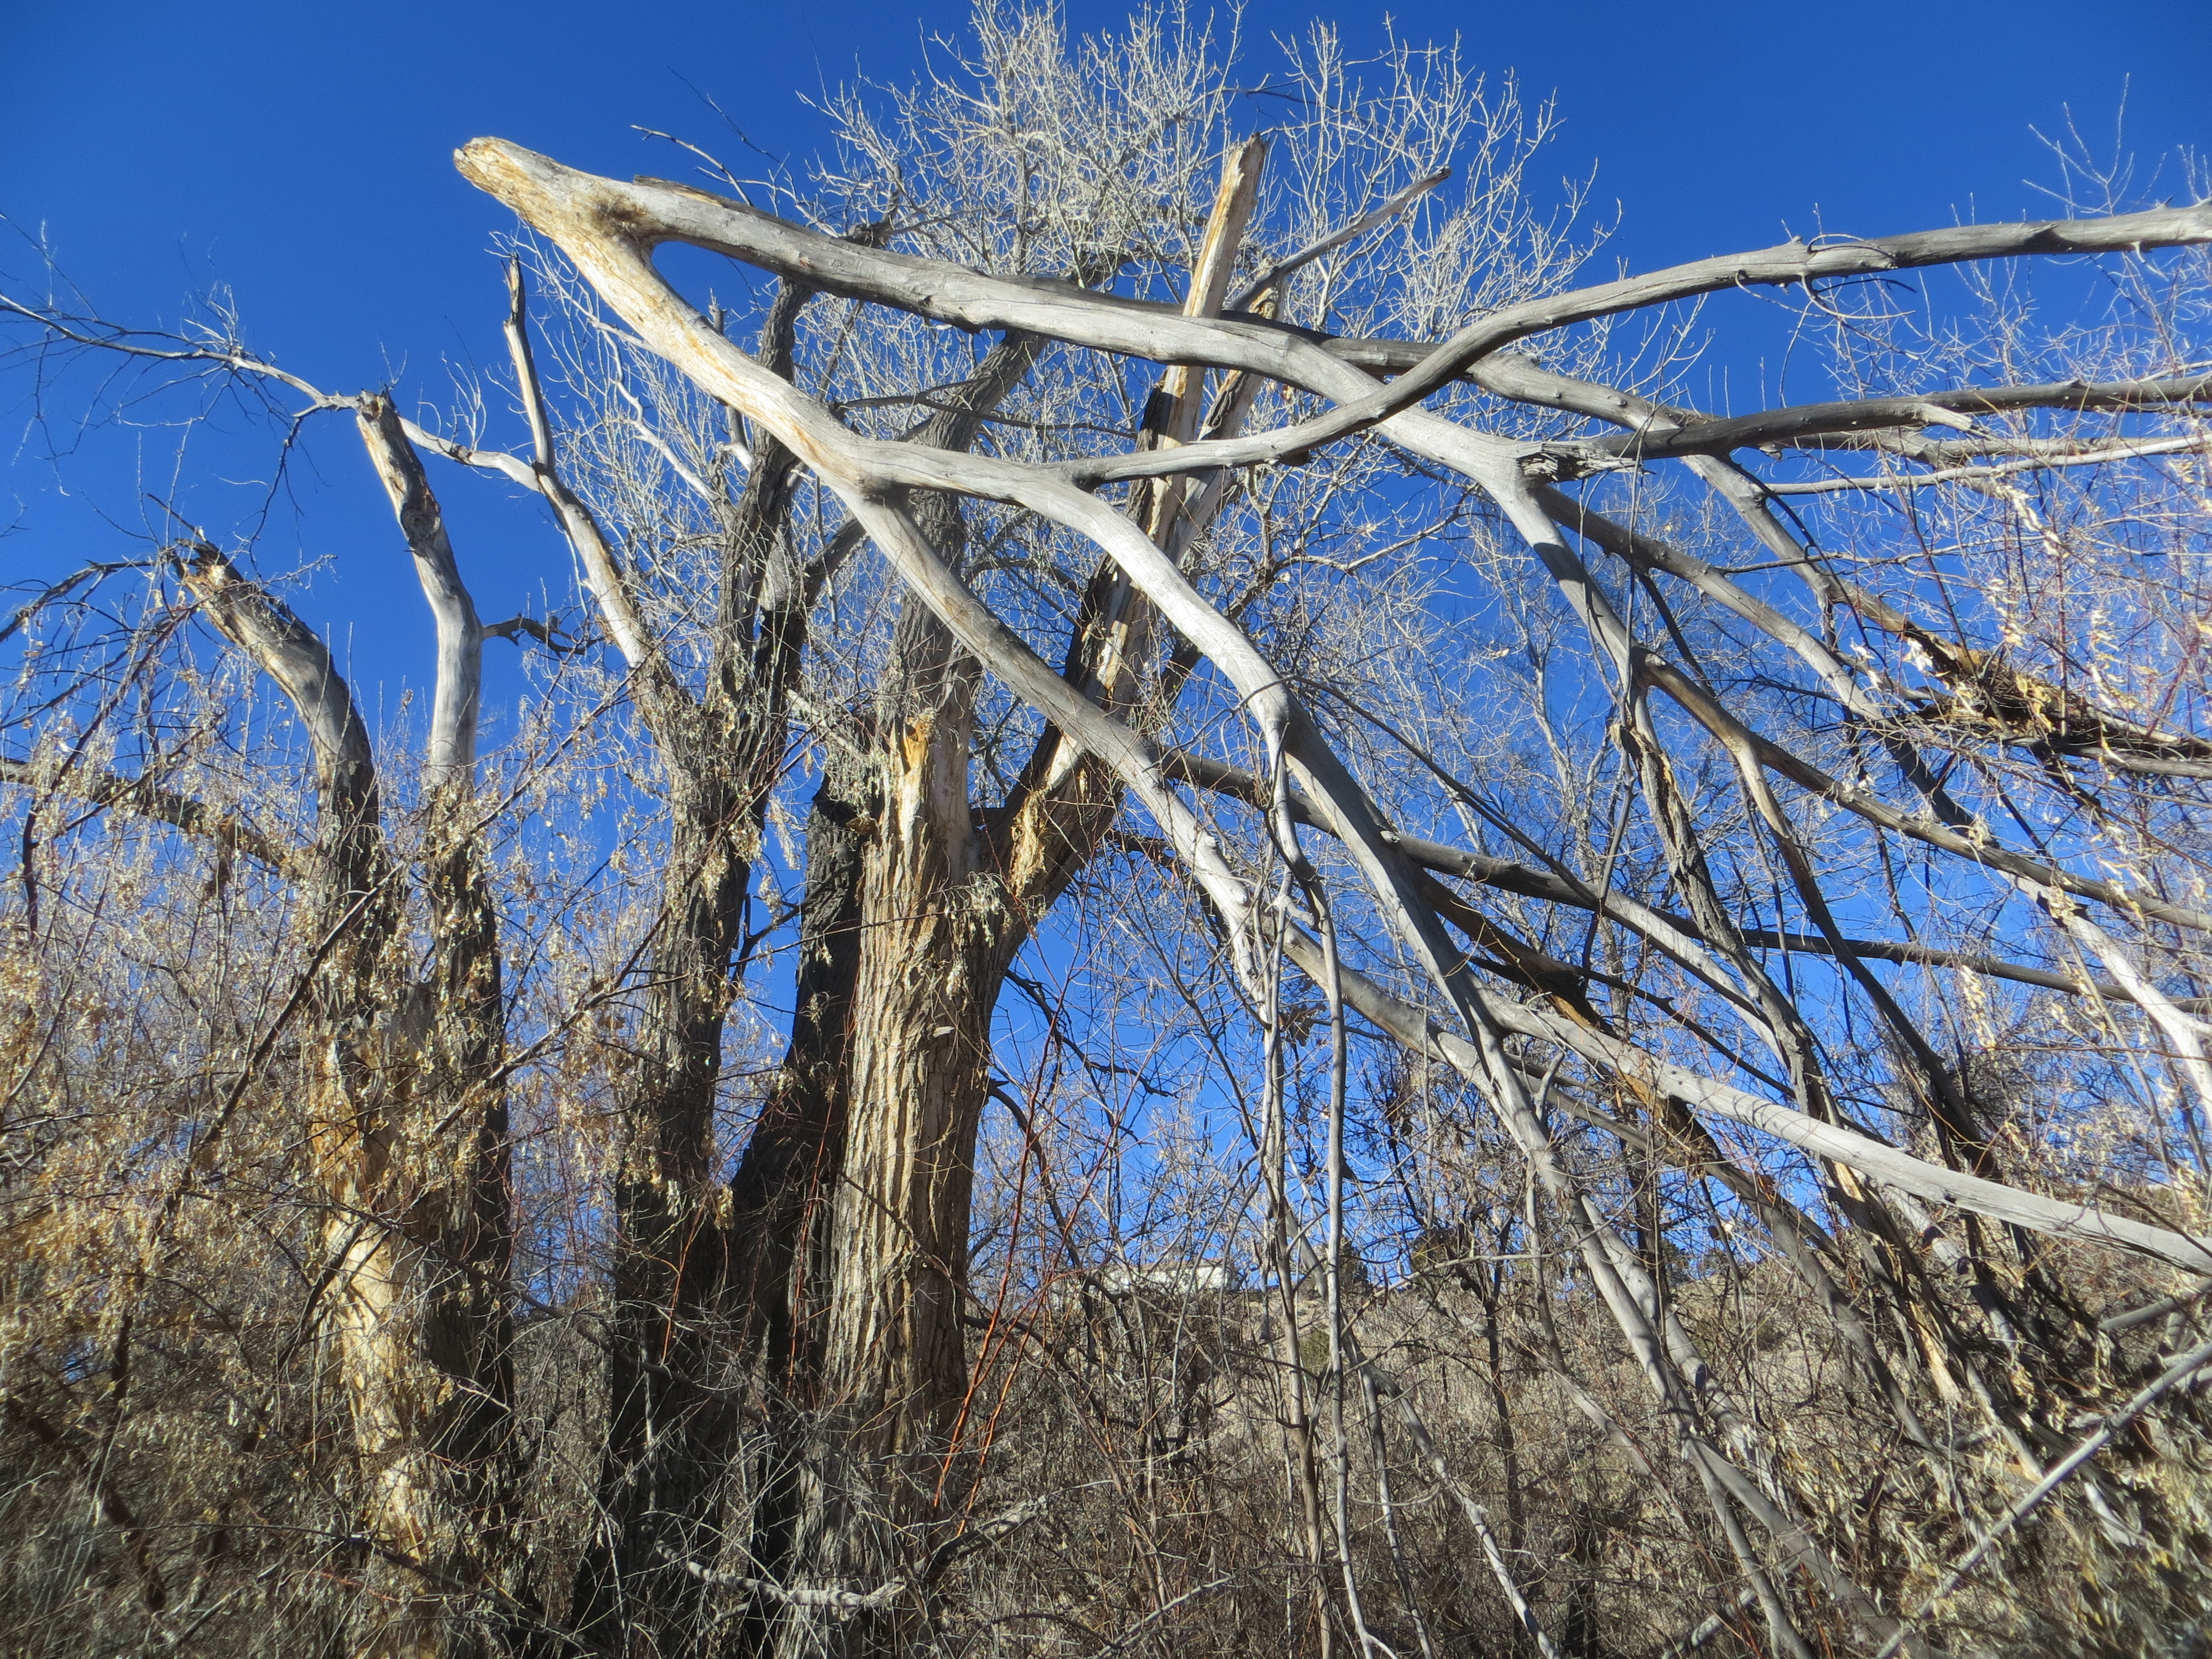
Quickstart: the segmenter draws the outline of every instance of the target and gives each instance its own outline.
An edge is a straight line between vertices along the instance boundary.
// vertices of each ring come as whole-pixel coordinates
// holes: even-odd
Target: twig
[[[1452,168],[1446,167],[1409,185],[1375,210],[1320,239],[1271,267],[1230,300],[1224,309],[1231,312],[1247,311],[1271,288],[1276,287],[1297,270],[1350,241],[1399,213],[1424,193],[1452,178]]]

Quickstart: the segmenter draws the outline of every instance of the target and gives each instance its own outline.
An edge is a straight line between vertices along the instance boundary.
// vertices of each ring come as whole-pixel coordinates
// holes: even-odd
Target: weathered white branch
[[[849,1614],[886,1608],[912,1587],[904,1580],[892,1580],[867,1591],[817,1586],[788,1586],[757,1577],[714,1571],[687,1558],[679,1563],[688,1573],[710,1587],[759,1595],[787,1606]]]
[[[433,710],[423,775],[427,787],[467,783],[473,773],[480,697],[483,629],[459,570],[440,507],[416,453],[389,398],[374,395],[356,409],[357,422],[372,461],[386,489],[436,624],[437,653]]]
[[[1352,365],[1296,331],[1249,317],[1206,319],[1182,317],[1168,307],[1106,295],[1059,281],[999,277],[820,235],[732,202],[680,185],[592,179],[501,139],[477,139],[456,155],[462,173],[503,200],[522,183],[575,200],[580,181],[599,187],[589,210],[605,231],[628,239],[643,253],[662,240],[687,241],[825,289],[975,329],[1017,329],[1155,361],[1246,368],[1333,396],[1316,378],[1316,357],[1344,370]],[[2033,254],[2129,251],[2212,240],[2212,207],[2196,206],[2100,219],[1961,227],[1813,249],[1802,242],[1702,261],[1504,308],[1481,319],[1407,368],[1372,413],[1346,404],[1323,418],[1347,431],[1372,423],[1455,377],[1465,366],[1522,337],[1577,322],[1737,286],[1790,284],[1912,267]],[[1328,441],[1316,429],[1274,435],[1295,448]],[[1198,458],[1206,466],[1242,464],[1225,451]],[[1176,471],[1158,461],[1139,471]]]
[[[2196,452],[2212,453],[2212,435],[2193,434],[2166,438],[2123,441],[2084,448],[2071,454],[2036,455],[1990,465],[1946,467],[1919,474],[1897,473],[1877,477],[1840,477],[1801,481],[1763,482],[1763,489],[1776,495],[1811,495],[1850,491],[1905,491],[1950,483],[1973,483],[2037,471],[2107,464],[2118,460]]]
[[[374,818],[377,796],[372,747],[348,686],[322,640],[258,584],[242,576],[218,550],[202,545],[182,569],[183,580],[215,625],[277,683],[296,710],[313,746],[326,825],[340,826]]]
[[[1502,308],[1469,324],[1388,386],[1304,422],[1266,436],[1274,453],[1257,453],[1262,440],[1243,441],[1255,453],[1221,456],[1214,464],[1231,465],[1299,453],[1386,420],[1457,379],[1469,365],[1514,342],[1562,326],[1733,288],[1790,285],[1918,267],[2020,256],[2126,251],[2212,241],[2212,205],[2087,220],[1960,227],[1814,248],[1800,241],[1747,253],[1723,256]]]
[[[2129,1250],[2194,1273],[2212,1273],[2212,1244],[2086,1205],[2053,1200],[1936,1165],[1840,1125],[1827,1123],[1664,1060],[1536,1006],[1498,1002],[1492,1010],[1504,1030],[1567,1048],[1609,1072],[1634,1080],[1687,1106],[1739,1122],[1929,1202],[1954,1206],[2043,1233]],[[1465,1040],[1437,1028],[1428,1014],[1394,996],[1370,978],[1343,969],[1346,1000],[1365,1017],[1413,1050],[1442,1058],[1480,1088],[1485,1080],[1480,1056]],[[1296,928],[1285,932],[1285,950],[1310,975],[1322,971],[1320,944]]]
[[[1520,1625],[1535,1645],[1542,1659],[1559,1659],[1558,1653],[1522,1593],[1506,1561],[1486,1510],[1451,1473],[1449,1465],[1403,1389],[1394,1386],[1391,1389],[1420,1458],[1442,1488],[1452,1496],[1474,1532],[1493,1577],[1507,1598]]]
[[[1591,453],[1648,460],[1774,445],[1793,445],[1855,434],[1937,425],[1972,432],[1970,415],[2034,408],[2133,412],[2212,399],[2212,374],[2095,385],[2061,384],[1936,391],[1909,397],[1874,398],[1780,408],[1731,418],[1699,420],[1667,435],[1623,434],[1590,445]],[[2003,437],[1947,441],[1981,451],[1981,443],[2003,444]]]
[[[504,329],[533,441],[534,458],[526,482],[549,501],[582,566],[586,582],[598,604],[610,638],[633,669],[647,665],[650,647],[648,636],[629,592],[619,562],[589,509],[568,485],[558,470],[550,424],[528,337],[526,290],[519,261],[509,265],[510,311]]]

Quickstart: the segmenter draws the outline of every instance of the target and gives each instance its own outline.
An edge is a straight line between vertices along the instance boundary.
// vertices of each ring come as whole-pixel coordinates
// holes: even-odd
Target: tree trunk
[[[490,890],[473,839],[432,832],[448,843],[432,860],[424,891],[434,918],[431,980],[401,994],[396,1009],[366,1011],[333,1029],[320,1070],[315,1151],[329,1198],[332,1322],[365,1487],[372,1612],[357,1651],[377,1659],[463,1659],[497,1650],[526,1594],[506,1545],[514,1489],[507,1121],[498,1070],[503,1056],[503,1012]],[[431,806],[447,822],[466,802],[459,792]]]
[[[678,773],[672,779],[672,842],[660,924],[647,960],[651,988],[640,1024],[635,1094],[624,1104],[625,1148],[616,1180],[607,1441],[600,1481],[599,1531],[582,1561],[570,1621],[598,1652],[664,1651],[691,1626],[701,1588],[682,1563],[715,1553],[695,1534],[707,1522],[722,1474],[714,1449],[725,1438],[726,1347],[716,1307],[725,1277],[727,1210],[718,1188],[714,1121],[731,955],[740,929],[750,864],[731,845],[732,793]]]
[[[832,749],[809,817],[804,904],[791,1045],[733,1182],[732,1312],[750,1336],[762,1432],[754,1458],[748,1544],[752,1570],[769,1583],[787,1582],[809,1488],[802,1473],[818,1406],[823,1340],[820,1288],[830,1281],[828,1248],[831,1201],[844,1168],[853,1004],[859,976],[864,852],[880,811],[874,767]],[[779,1604],[757,1599],[747,1607],[739,1630],[738,1651],[762,1652],[771,1640]]]
[[[621,1108],[626,1143],[616,1187],[608,1436],[599,1477],[598,1529],[578,1567],[570,1625],[598,1653],[688,1651],[697,1642],[706,1587],[696,1571],[719,1558],[718,1511],[727,1486],[740,1350],[731,1314],[733,1195],[722,1187],[714,1119],[733,968],[744,937],[749,886],[769,796],[782,757],[787,703],[805,636],[806,592],[784,530],[793,456],[763,437],[741,495],[722,512],[720,617],[705,688],[695,700],[663,672],[647,676],[641,703],[670,779],[670,843],[636,1042],[640,1057]],[[766,360],[787,370],[793,327],[811,290],[787,285],[772,307],[763,340]]]
[[[310,951],[301,1013],[310,1153],[325,1197],[328,1320],[363,1489],[365,1601],[355,1650],[373,1659],[449,1659],[486,1650],[485,1596],[512,1608],[519,1586],[490,1583],[509,1496],[509,1334],[505,1281],[510,1243],[500,1066],[504,1034],[495,914],[472,824],[465,763],[473,744],[473,679],[452,725],[460,748],[436,758],[427,839],[434,962],[428,984],[409,983],[392,957],[403,915],[403,884],[383,839],[376,772],[368,733],[324,643],[283,605],[209,550],[187,568],[185,580],[215,624],[280,684],[301,715],[315,750],[319,814],[301,928]],[[412,453],[382,447],[391,410],[375,399],[362,421],[417,557],[439,561],[454,588],[450,550]],[[461,679],[440,673],[441,713],[452,712]]]
[[[992,1019],[1006,972],[1039,919],[1089,860],[1119,809],[1121,792],[1107,768],[1048,728],[1004,807],[981,814],[969,799],[981,666],[923,605],[911,599],[902,610],[875,723],[876,832],[862,844],[839,1170],[830,1206],[811,1423],[775,1555],[787,1588],[874,1592],[898,1580],[921,1591],[934,1521],[966,1494],[955,1437],[969,1379],[962,1322],[975,1140],[988,1097]],[[1146,703],[1158,631],[1152,610],[1109,562],[1102,563],[1079,608],[1063,674],[1104,708],[1122,714]],[[776,1655],[894,1652],[912,1596],[838,1616],[794,1604],[757,1623]],[[1255,139],[1232,156],[1188,299],[1191,314],[1218,312],[1257,184],[1265,145]],[[1172,369],[1146,420],[1152,442],[1183,442],[1197,429],[1204,375]],[[1010,334],[969,384],[972,410],[988,410],[1028,368],[1037,343]],[[913,503],[916,524],[955,569],[965,551],[964,519],[953,498],[924,494]],[[1180,485],[1139,491],[1138,512],[1161,545],[1194,536]],[[977,430],[972,413],[933,421],[920,441],[965,450]]]
[[[992,1020],[1007,970],[1043,914],[1089,860],[1118,809],[1119,793],[1104,769],[1046,733],[1029,783],[1002,809],[982,814],[969,799],[980,666],[918,601],[902,611],[867,766],[874,775],[851,794],[866,803],[866,835],[830,841],[810,881],[851,870],[836,939],[823,941],[819,990],[801,989],[800,1011],[819,1023],[795,1030],[793,1051],[816,1075],[842,1075],[820,1090],[814,1202],[827,1210],[788,1236],[811,1240],[817,1262],[806,1282],[791,1285],[793,1400],[808,1419],[801,1450],[760,1562],[790,1589],[875,1591],[897,1580],[918,1589],[938,1516],[959,1508],[969,1479],[954,1438],[969,1380],[963,1320],[975,1139],[988,1100]],[[755,1613],[764,1650],[781,1655],[892,1652],[902,1645],[900,1602],[853,1613],[792,1605]],[[1147,606],[1132,599],[1118,622],[1071,652],[1070,676],[1085,675],[1110,704],[1152,653]],[[916,513],[933,543],[956,557],[963,535],[954,504],[929,496]],[[1097,687],[1098,658],[1115,663]]]
[[[973,1146],[984,1091],[999,941],[1007,931],[1002,888],[980,868],[967,789],[977,668],[916,605],[901,617],[899,659],[908,683],[886,697],[878,750],[881,815],[864,852],[859,895],[860,930],[850,1027],[842,1172],[830,1204],[818,1403],[802,1479],[807,1488],[793,1553],[793,1583],[871,1589],[915,1571],[966,1372],[957,1300],[964,1274]],[[848,1620],[842,1632],[848,1646],[872,1649],[890,1635],[887,1613]]]

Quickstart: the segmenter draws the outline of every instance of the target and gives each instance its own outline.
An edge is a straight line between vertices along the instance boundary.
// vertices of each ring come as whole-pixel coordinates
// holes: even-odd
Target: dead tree
[[[2212,240],[2204,209],[1954,229],[1813,247],[1793,244],[1542,298],[1480,318],[1436,347],[1317,339],[1249,314],[1228,321],[840,244],[697,190],[591,179],[509,144],[484,139],[461,152],[462,170],[557,246],[646,343],[787,446],[839,499],[954,640],[1133,793],[1221,921],[1256,999],[1266,953],[1279,948],[1340,998],[1422,1052],[1439,1052],[1485,1097],[1551,1202],[1575,1221],[1580,1264],[1678,1429],[1681,1450],[1753,1585],[1778,1648],[1808,1651],[1782,1577],[1802,1573],[1865,1639],[1910,1638],[1814,1535],[1763,1436],[1729,1399],[1631,1250],[1565,1164],[1528,1091],[1522,1042],[1553,1049],[1651,1097],[1773,1133],[1821,1159],[1877,1249],[1899,1249],[1930,1202],[1966,1212],[1968,1261],[1986,1261],[1983,1226],[2111,1243],[2191,1273],[2211,1259],[2185,1236],[2007,1183],[1956,1080],[1841,932],[1778,783],[2017,885],[2078,927],[2084,902],[2187,931],[2207,925],[2197,907],[2017,849],[1954,799],[1905,737],[1889,743],[1901,777],[1923,799],[1902,808],[1765,736],[1632,627],[1557,526],[1715,599],[1796,656],[1844,708],[1871,722],[1893,723],[1831,643],[1707,566],[1605,520],[1556,487],[1630,455],[1714,456],[1718,487],[1820,601],[1906,640],[1933,631],[1823,568],[1723,458],[1751,443],[1814,445],[1950,416],[1943,405],[1887,400],[1721,423],[1639,410],[1621,394],[1563,380],[1501,352],[1543,331],[1745,284],[1800,285],[2036,252],[2125,252]],[[1185,477],[1225,467],[1293,464],[1370,428],[1479,483],[1551,571],[1617,688],[1619,732],[1692,915],[1675,922],[1578,893],[1717,983],[1732,969],[1789,1068],[1787,1104],[1676,1066],[1586,1019],[1484,988],[1445,927],[1411,833],[1386,823],[1305,705],[1234,622],[1200,596],[1142,525],[1087,492],[1111,481]],[[652,248],[684,240],[847,297],[962,325],[1267,378],[1326,399],[1326,408],[1268,432],[1033,465],[861,437],[706,324],[653,271]],[[949,491],[1012,505],[1093,541],[1123,579],[1236,688],[1263,763],[1231,781],[1269,810],[1288,857],[1294,811],[1339,840],[1398,945],[1421,965],[1449,1025],[1346,969],[1310,931],[1326,919],[1273,921],[1185,798],[1157,744],[1076,673],[1054,673],[962,580],[957,544],[923,503]],[[958,1271],[937,1208],[908,1187],[869,1194],[867,1139],[881,1122],[919,1174],[956,1120],[933,1103],[939,1079],[967,1065],[927,1060],[928,1042],[961,1037],[936,1000],[895,1042],[906,1081],[875,1095],[867,1025],[896,1003],[862,969],[846,1164],[870,1210],[832,1235],[830,1294],[842,1304],[830,1339],[831,1376],[864,1355],[877,1369],[846,1407],[885,1429],[857,1441],[886,1481],[900,1414],[943,1409],[944,1390],[906,1369],[928,1354],[935,1279]],[[1662,698],[1726,755],[1823,951],[1841,963],[1912,1061],[1906,1073],[1938,1127],[1939,1157],[1919,1158],[1839,1121],[1809,1033],[1723,904],[1672,770],[1654,704]],[[1469,375],[1515,394],[1624,418],[1638,444],[1519,444],[1423,411],[1421,400]],[[1950,395],[1977,408],[2183,405],[2204,395],[2201,375],[2116,387],[1999,387]],[[932,726],[907,724],[912,781],[884,799],[886,824],[967,815],[965,788],[921,767]],[[2179,754],[2197,740],[2119,722],[2115,749]],[[2118,717],[2063,701],[2063,742]],[[2146,981],[2136,993],[2190,1056],[2195,1042]],[[908,893],[942,881],[933,862],[915,866]],[[1936,674],[1968,658],[1939,642]],[[2111,443],[2080,447],[2089,458],[2133,452]]]
[[[69,765],[16,767],[11,776],[36,792],[159,820],[258,863],[291,889],[292,988],[251,1044],[214,1075],[222,1097],[198,1127],[147,1244],[149,1271],[193,1181],[222,1167],[235,1115],[267,1110],[273,1085],[306,1147],[321,1200],[319,1293],[361,1475],[359,1651],[394,1656],[485,1652],[525,1609],[507,1541],[516,1476],[510,1369],[509,1217],[500,951],[473,774],[483,637],[420,460],[387,399],[350,400],[437,624],[438,669],[423,769],[420,901],[431,917],[425,970],[408,963],[404,936],[415,878],[391,845],[376,757],[353,694],[323,641],[270,591],[205,543],[176,550],[173,572],[198,612],[281,690],[313,748],[316,830],[303,846],[240,833],[221,813],[141,780]]]
[[[1517,150],[1444,60],[1401,53],[1387,94],[1358,104],[1325,42],[1301,68],[1309,113],[1250,138],[1205,43],[1139,19],[1126,51],[1073,61],[1050,19],[984,11],[976,74],[841,119],[848,154],[788,218],[716,188],[596,178],[495,138],[460,151],[462,173],[522,219],[507,335],[527,447],[504,454],[204,345],[173,353],[356,412],[438,619],[441,663],[422,783],[419,882],[388,830],[368,734],[325,647],[263,586],[204,549],[181,568],[199,612],[286,693],[314,746],[316,836],[295,848],[149,774],[24,757],[7,776],[50,799],[160,823],[297,882],[298,991],[279,1018],[300,1066],[327,1284],[314,1290],[348,1392],[371,1653],[557,1643],[601,1654],[886,1652],[1036,1620],[1121,1647],[1188,1636],[1218,1595],[1214,1646],[1427,1652],[1474,1601],[1526,1651],[1691,1650],[1727,1631],[1755,1652],[1937,1652],[1964,1633],[2183,1617],[2207,1516],[2191,1486],[2207,1127],[2203,495],[2203,204],[1782,246],[1579,286],[1574,247],[1518,197]],[[1042,1010],[1044,1047],[1109,1071],[1166,994],[1068,1016],[1021,970],[1142,914],[1206,1061],[1193,1096],[1236,1102],[1251,1142],[1217,1162],[1264,1299],[1224,1306],[1191,1420],[1261,1422],[1271,1519],[1231,1548],[1196,1516],[1232,1507],[1143,1430],[1119,1457],[1115,1393],[1054,1347],[1068,1329],[1097,1347],[1082,1229],[1045,1175],[1052,1097],[1012,1078],[1009,990]],[[472,756],[479,624],[416,456],[425,450],[507,479],[544,501],[577,556],[618,715],[577,720],[564,742],[635,746],[643,890],[583,994],[511,1037],[519,969],[503,956]],[[605,1182],[551,1200],[581,1248],[556,1325],[592,1354],[583,1475],[515,1455],[507,1091],[556,1051],[604,1073]],[[1612,347],[1630,324],[1749,288],[1791,295],[1828,340],[1832,399],[1715,417]],[[2057,254],[2107,263],[2117,322],[2051,337],[1987,273]],[[1135,1589],[1046,1566],[1024,1534],[1097,1486]],[[1008,1491],[1066,1453],[996,1437],[1034,1405],[1023,1364],[1079,1403],[1096,1480]],[[746,343],[654,264],[670,243],[722,255],[771,283]],[[1359,1264],[1394,1182],[1430,1210],[1389,1239],[1427,1313],[1394,1311]],[[772,1065],[727,1064],[771,949],[797,963]],[[1881,295],[1950,272],[1978,321],[1932,333]],[[994,1237],[995,1291],[972,1272],[979,1224],[1048,1209],[1057,1256]],[[1609,1551],[1657,1584],[1634,1640],[1607,1634]],[[274,1042],[249,1054],[212,1133],[270,1073]],[[526,1563],[522,1516],[578,1540]],[[52,336],[151,351],[32,308]],[[994,1102],[1017,1168],[992,1187]],[[2037,1516],[2074,1529],[2043,1575]],[[1185,1477],[1203,1500],[1164,1521],[1158,1495]],[[1784,1313],[1805,1357],[1768,1356]]]

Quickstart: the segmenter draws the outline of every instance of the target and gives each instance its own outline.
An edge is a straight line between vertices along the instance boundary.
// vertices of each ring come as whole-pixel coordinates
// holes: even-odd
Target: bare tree
[[[195,664],[178,607],[150,602],[103,634],[75,581],[27,607],[12,781],[24,787],[11,1225],[97,1231],[71,1068],[129,1076],[144,1055],[59,1018],[56,975],[118,975],[137,947],[85,895],[245,857],[260,866],[291,988],[265,1025],[198,1039],[205,1084],[135,1083],[186,1129],[91,1389],[60,1326],[27,1342],[40,1383],[7,1395],[37,1479],[76,1482],[156,1637],[187,1638],[167,1586],[184,1557],[112,1476],[131,1337],[244,1101],[285,1092],[318,1256],[285,1316],[323,1332],[352,1425],[343,1534],[366,1595],[333,1617],[360,1651],[886,1652],[942,1645],[1442,1652],[1455,1634],[1525,1652],[2153,1650],[2204,1615],[2201,1286],[2206,1164],[2206,475],[2205,206],[2134,207],[2071,149],[2065,217],[1771,247],[1580,287],[1574,198],[1547,217],[1523,186],[1548,119],[1432,51],[1348,64],[1328,33],[1289,47],[1262,134],[1208,32],[1178,13],[1071,45],[1052,15],[983,8],[973,53],[912,91],[839,102],[842,150],[811,179],[617,182],[484,138],[458,165],[520,219],[507,331],[524,447],[305,386],[226,340],[163,343],[13,301],[40,352],[100,351],[356,415],[436,616],[439,672],[410,842],[395,850],[369,734],[322,643],[264,583],[201,544],[156,574],[285,694],[311,743],[315,834],[290,841],[251,821],[268,744],[163,726]],[[574,553],[597,638],[476,618],[417,453],[501,476],[544,502]],[[1826,351],[1820,398],[1715,416],[1684,391],[1700,306],[1748,289],[1779,295]],[[541,890],[492,849],[592,751],[623,757],[614,844],[520,954],[494,918]],[[496,631],[549,644],[544,726],[491,799],[473,781],[478,651]],[[653,259],[678,242],[769,278],[750,319],[685,297]],[[2035,260],[2097,261],[2103,312],[2053,330],[2029,300]],[[591,1167],[568,1175],[508,1121],[512,1096]],[[143,825],[133,865],[86,814]],[[791,1011],[749,1065],[754,1004]]]
[[[479,1595],[520,1608],[506,1539],[514,1492],[504,1023],[498,938],[474,778],[483,627],[476,615],[416,452],[388,399],[344,400],[386,488],[436,624],[438,671],[422,771],[419,860],[428,940],[419,970],[404,946],[411,884],[391,843],[374,751],[352,691],[324,643],[281,599],[206,542],[166,549],[161,575],[286,698],[312,750],[314,834],[300,844],[264,835],[155,780],[196,758],[191,738],[126,777],[94,763],[104,746],[95,717],[70,745],[10,765],[10,778],[46,799],[143,816],[214,845],[220,887],[233,858],[251,858],[282,884],[290,981],[246,1033],[204,1055],[204,1109],[187,1121],[161,1198],[146,1211],[109,1365],[119,1381],[129,1369],[130,1330],[197,1182],[226,1168],[234,1121],[279,1101],[321,1199],[313,1239],[315,1285],[361,1474],[365,1588],[383,1606],[365,1652],[473,1651],[486,1631]],[[48,1042],[25,1054],[19,1088],[73,1058]],[[26,685],[50,674],[49,652],[83,644],[65,632],[25,659]],[[159,1613],[168,1598],[148,1564],[147,1607]],[[135,632],[168,632],[173,624],[148,618]],[[34,907],[33,870],[25,864],[25,902]],[[27,854],[35,832],[35,811],[24,817]]]

